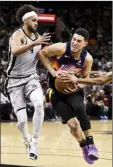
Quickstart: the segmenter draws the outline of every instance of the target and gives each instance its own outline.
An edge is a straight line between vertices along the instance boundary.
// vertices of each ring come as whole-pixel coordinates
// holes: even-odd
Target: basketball
[[[73,89],[73,93],[74,92],[78,89],[77,85],[71,82],[65,82],[61,79],[60,78],[56,78],[55,81],[55,87],[59,92],[64,93],[64,91],[66,88],[70,88]]]

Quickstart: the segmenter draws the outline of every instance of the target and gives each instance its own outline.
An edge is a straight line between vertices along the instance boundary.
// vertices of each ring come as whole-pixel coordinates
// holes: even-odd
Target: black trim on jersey
[[[29,94],[29,95],[34,91],[38,88],[34,88],[36,89],[31,90]]]
[[[4,88],[5,86],[5,92],[11,104],[11,102],[10,96],[7,89],[8,83],[8,79],[9,81],[8,77],[5,81]]]
[[[26,41],[26,42],[22,44],[26,45],[27,43],[27,39],[25,35],[24,37]]]
[[[11,54],[11,46],[8,53],[8,62],[7,69],[8,67],[10,62]]]
[[[66,42],[66,47],[65,51],[63,55],[64,57],[65,54],[70,57],[71,55],[70,42]]]
[[[16,77],[12,77],[8,76],[8,78],[13,79],[18,79],[27,78],[31,76],[33,74],[31,74],[27,76],[22,76],[18,77],[20,76]]]
[[[18,57],[14,56],[13,59],[11,66],[7,73],[8,77],[9,76],[12,70],[15,65],[16,59]],[[11,54],[11,51],[10,52]]]
[[[15,111],[19,111],[28,107],[23,107],[21,108],[20,108],[17,110]]]
[[[30,40],[35,41],[37,39],[38,39],[37,33],[36,35],[34,32],[34,34],[36,38],[35,39],[31,39],[25,32],[23,28],[22,29],[23,32]]]

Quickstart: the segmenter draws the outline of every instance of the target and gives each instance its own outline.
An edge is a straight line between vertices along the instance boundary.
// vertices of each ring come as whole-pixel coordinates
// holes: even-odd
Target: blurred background
[[[1,121],[16,121],[16,118],[13,112],[13,109],[5,93],[4,88],[4,84],[6,77],[6,70],[8,62],[8,42],[9,38],[16,29],[20,27],[16,20],[15,16],[18,9],[20,7],[24,4],[30,4],[38,8],[40,14],[39,21],[38,31],[41,35],[44,32],[52,32],[50,33],[56,32],[52,36],[52,40],[55,44],[55,42],[64,42],[69,41],[75,29],[81,27],[85,28],[89,31],[90,35],[89,44],[87,47],[87,49],[93,57],[94,61],[93,65],[92,70],[97,71],[103,71],[108,72],[112,70],[112,2],[108,1],[99,2],[95,1],[90,2],[88,1],[72,1],[66,2],[60,1],[62,2],[56,1],[52,2],[46,1],[38,2],[34,1],[24,2],[14,1],[16,2],[10,1],[1,1],[0,20],[0,103]],[[112,83],[108,83],[103,86],[87,86],[85,89],[85,93],[84,104],[86,108],[87,114],[89,115],[90,119],[94,119],[105,120],[111,119],[112,115]],[[59,116],[57,115],[52,106],[49,97],[48,72],[43,67],[40,61],[37,65],[37,72],[40,76],[40,81],[42,85],[46,99],[45,104],[45,121],[56,121],[60,120]],[[28,100],[27,108],[27,112],[30,119],[33,114],[34,110],[33,106],[32,106]]]

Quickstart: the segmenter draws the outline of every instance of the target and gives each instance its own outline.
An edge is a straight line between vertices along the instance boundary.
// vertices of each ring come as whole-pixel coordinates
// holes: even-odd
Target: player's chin
[[[70,52],[75,53],[76,53],[80,50],[76,49],[78,50],[73,50]]]
[[[37,31],[37,27],[34,27],[33,30],[35,33]]]
[[[72,54],[73,53],[76,53],[80,50],[76,49],[71,49]]]

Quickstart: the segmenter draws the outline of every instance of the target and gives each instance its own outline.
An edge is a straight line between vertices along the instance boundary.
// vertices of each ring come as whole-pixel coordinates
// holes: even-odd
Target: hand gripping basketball
[[[78,88],[76,84],[73,83],[68,81],[69,82],[63,82],[65,81],[60,78],[56,78],[55,81],[55,86],[56,90],[57,90],[62,93],[64,94],[68,94],[75,92],[76,92]],[[64,90],[68,90],[68,92],[68,93],[67,92],[67,91]],[[67,75],[68,75],[68,74],[67,73]]]

